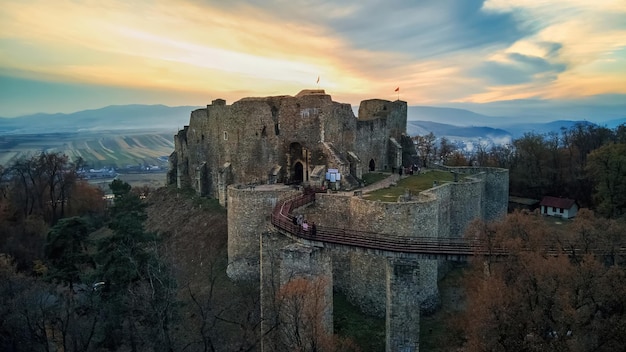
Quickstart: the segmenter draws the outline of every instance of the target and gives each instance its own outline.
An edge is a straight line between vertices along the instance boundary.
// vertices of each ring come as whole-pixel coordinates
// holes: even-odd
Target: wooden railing
[[[315,193],[310,192],[291,198],[276,206],[271,217],[272,224],[279,229],[290,234],[307,240],[386,251],[408,253],[442,255],[474,255],[479,254],[500,255],[507,254],[503,248],[491,249],[487,250],[484,242],[479,240],[460,239],[443,239],[428,237],[417,237],[395,236],[394,235],[340,228],[317,226],[314,234],[311,228],[305,230],[299,225],[294,222],[293,210],[315,201]]]
[[[453,238],[410,237],[340,228],[317,226],[315,233],[310,228],[306,231],[299,225],[294,222],[293,210],[315,202],[315,192],[310,190],[302,194],[287,200],[276,206],[273,211],[271,218],[272,224],[279,229],[292,235],[308,240],[371,249],[394,252],[418,254],[467,256],[472,255],[506,256],[510,253],[506,248],[499,246],[490,246],[485,240],[477,239]],[[626,255],[626,243],[617,244],[613,243],[596,242],[594,248],[581,248],[572,244],[551,242],[553,243],[545,243],[545,253],[551,255],[556,255],[564,253],[568,255],[581,255],[591,252],[598,255],[622,256]],[[521,250],[531,250],[527,248]]]

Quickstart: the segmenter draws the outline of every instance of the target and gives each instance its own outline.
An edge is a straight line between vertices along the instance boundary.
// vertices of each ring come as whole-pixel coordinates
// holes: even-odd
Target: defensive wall
[[[235,280],[260,280],[264,333],[275,328],[276,324],[287,317],[275,303],[280,287],[299,277],[329,283],[321,296],[328,302],[324,307],[324,328],[332,333],[332,288],[342,291],[365,312],[387,318],[387,351],[416,351],[419,347],[419,309],[432,310],[438,303],[437,282],[443,267],[441,259],[386,254],[382,252],[311,243],[282,235],[271,225],[270,216],[276,205],[302,192],[286,184],[321,184],[327,169],[336,168],[342,173],[342,184],[354,183],[366,172],[392,169],[413,163],[406,156],[411,153],[412,143],[406,133],[407,102],[374,99],[361,102],[357,118],[349,104],[336,103],[322,90],[304,90],[296,95],[241,99],[228,106],[221,98],[191,113],[189,124],[175,135],[175,150],[171,155],[168,182],[181,188],[192,187],[198,194],[217,198],[228,210],[228,276]],[[321,194],[312,206],[297,209],[310,221],[325,227],[360,231],[404,237],[460,238],[469,222],[476,218],[492,220],[505,214],[508,194],[508,170],[486,168],[455,168],[447,170],[457,175],[457,181],[436,186],[419,194],[403,196],[398,202],[378,202],[340,194]],[[264,338],[264,350],[279,350],[280,345],[288,346],[287,336],[278,329]]]
[[[313,244],[277,234],[269,223],[269,215],[276,204],[302,193],[292,187],[275,185],[255,187],[230,186],[228,190],[229,252],[228,276],[237,280],[260,280],[266,315],[270,314],[273,294],[269,292],[286,283],[293,277],[316,277],[311,268],[315,258],[323,258],[323,275],[334,289],[343,293],[366,313],[386,318],[388,326],[387,342],[393,352],[398,341],[405,341],[405,346],[419,346],[419,311],[432,311],[439,303],[438,284],[444,260],[391,256],[360,249],[343,250],[338,247]],[[404,237],[460,238],[470,222],[476,218],[488,220],[497,219],[506,213],[508,189],[508,170],[493,168],[450,168],[446,170],[457,174],[457,182],[444,183],[396,202],[371,201],[355,195],[325,193],[317,195],[315,203],[309,206],[296,209],[296,213],[303,214],[309,222],[315,222],[319,227],[345,229]],[[406,307],[413,307],[409,312]]]

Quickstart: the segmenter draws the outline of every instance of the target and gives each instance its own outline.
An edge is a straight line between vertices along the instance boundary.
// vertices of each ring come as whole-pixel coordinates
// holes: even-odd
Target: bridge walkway
[[[477,255],[487,255],[493,257],[503,257],[509,254],[508,250],[503,247],[489,247],[485,241],[480,239],[454,238],[409,237],[339,228],[317,226],[315,234],[310,229],[306,231],[294,222],[293,210],[315,202],[315,192],[309,192],[289,199],[277,205],[271,215],[271,222],[277,229],[292,236],[310,241],[317,241],[331,244],[396,253],[425,255],[431,258],[439,257],[443,259],[450,258],[461,258]],[[575,248],[570,245],[554,243],[546,243],[547,254],[554,255],[565,253],[569,255],[578,254],[583,254],[589,251],[581,248]],[[626,255],[626,243],[622,243],[618,246],[607,243],[606,246],[599,246],[591,251],[600,255]]]

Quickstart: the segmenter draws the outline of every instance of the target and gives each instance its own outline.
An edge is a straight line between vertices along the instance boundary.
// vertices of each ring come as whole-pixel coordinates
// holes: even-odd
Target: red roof
[[[540,203],[541,206],[554,207],[558,208],[569,209],[576,203],[575,200],[570,199],[566,198],[553,197],[549,196],[544,196]]]

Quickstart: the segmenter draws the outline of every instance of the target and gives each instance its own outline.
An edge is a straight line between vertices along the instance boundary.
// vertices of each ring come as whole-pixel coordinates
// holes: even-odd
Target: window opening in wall
[[[553,207],[552,211],[554,212],[558,211],[556,209],[556,207]]]
[[[559,208],[559,212],[562,214],[564,211],[564,209],[563,208]]]
[[[375,171],[375,163],[373,159],[372,158],[369,162],[369,171]]]
[[[228,132],[224,131],[224,132],[223,136],[224,140],[228,140]]]

